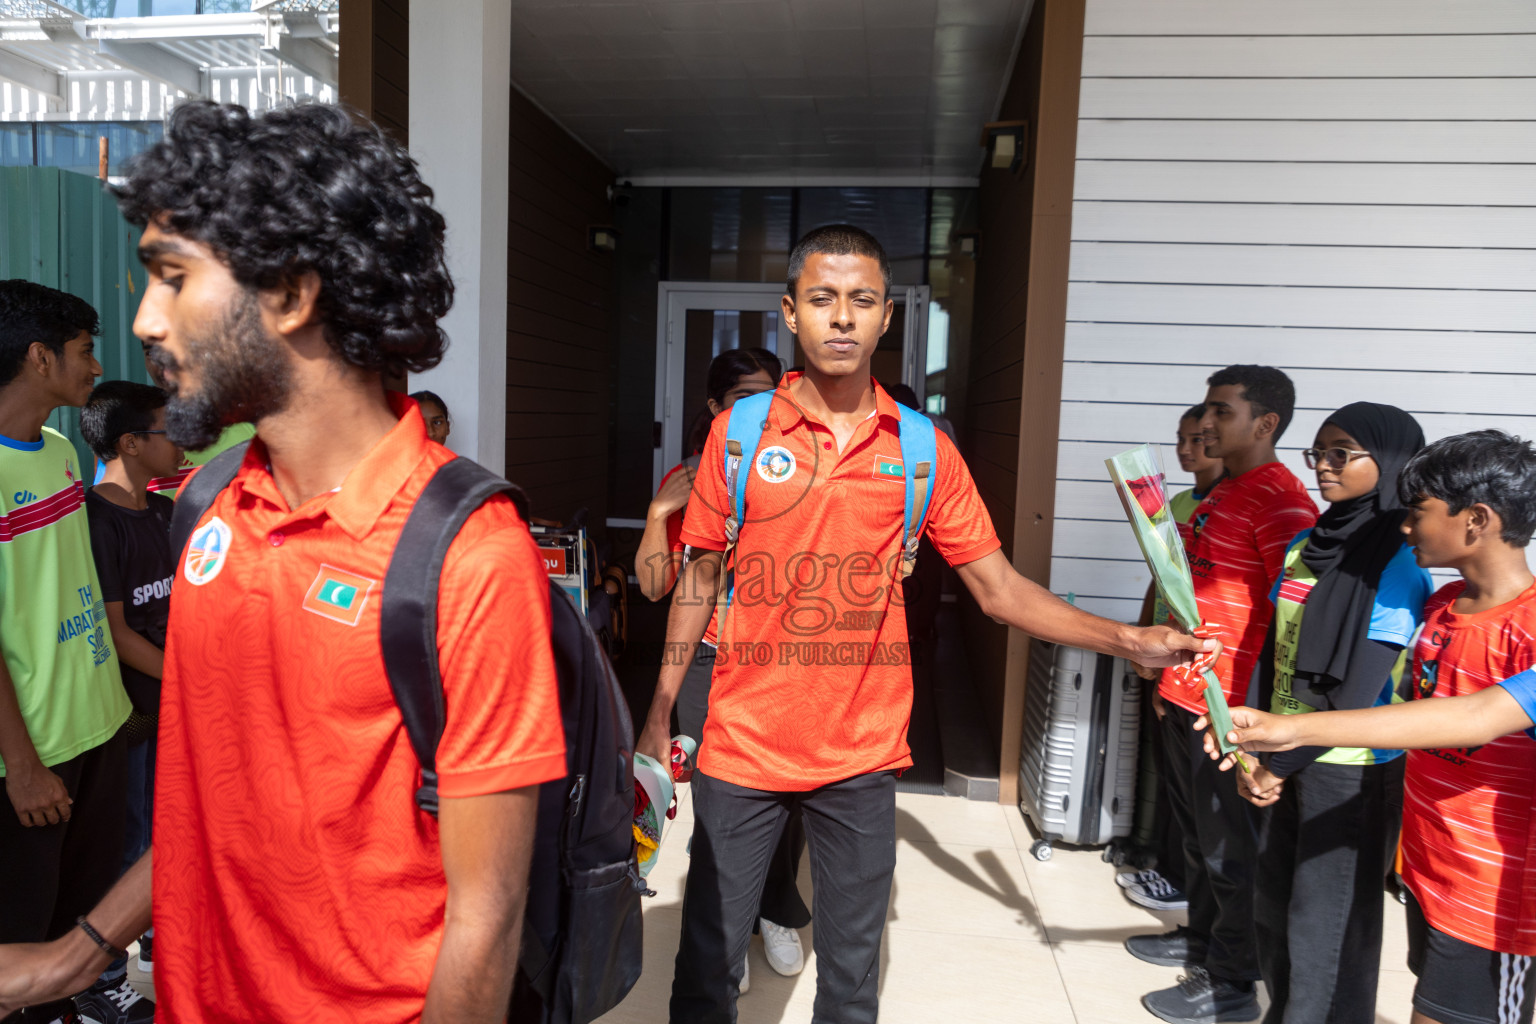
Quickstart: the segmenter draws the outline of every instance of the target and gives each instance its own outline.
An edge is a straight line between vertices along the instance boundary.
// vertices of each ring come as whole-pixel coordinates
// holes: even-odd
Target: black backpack
[[[510,1019],[555,1024],[587,1024],[621,1002],[640,976],[642,952],[640,894],[644,889],[636,868],[632,827],[634,808],[633,727],[619,683],[593,632],[562,590],[551,582],[552,637],[567,752],[568,778],[541,787],[520,957]],[[382,594],[381,645],[388,678],[421,770],[422,784],[414,798],[422,812],[437,815],[435,755],[445,718],[436,642],[436,611],[439,576],[449,546],[468,517],[494,494],[507,493],[528,521],[527,499],[517,487],[466,458],[441,465],[414,505],[389,564]],[[237,473],[247,446],[243,444],[216,456],[180,490],[172,525],[172,549],[179,559],[197,523]]]

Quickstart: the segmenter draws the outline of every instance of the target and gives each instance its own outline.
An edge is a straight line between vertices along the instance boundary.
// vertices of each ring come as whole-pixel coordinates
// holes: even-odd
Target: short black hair
[[[423,389],[409,395],[410,398],[419,404],[426,403],[432,403],[442,410],[444,416],[451,418],[448,406],[441,397],[434,392]]]
[[[105,463],[118,458],[117,443],[124,434],[151,430],[155,412],[166,405],[168,394],[159,387],[126,380],[115,380],[102,383],[95,387],[80,413],[80,432],[94,454]]]
[[[1278,441],[1288,427],[1293,417],[1295,405],[1295,390],[1293,382],[1284,372],[1274,367],[1251,364],[1240,364],[1227,367],[1211,375],[1206,382],[1211,387],[1237,385],[1243,389],[1240,397],[1251,405],[1256,418],[1272,412],[1278,415],[1280,421],[1273,438]]]
[[[766,372],[776,387],[783,375],[782,362],[776,354],[762,347],[728,349],[713,357],[707,374],[706,389],[707,397],[722,404],[727,394],[734,389],[741,378],[759,372]]]
[[[88,302],[72,294],[22,279],[0,280],[0,386],[8,385],[19,375],[29,349],[33,343],[42,343],[57,355],[62,355],[66,344],[83,331],[93,336],[100,335],[99,315]]]
[[[834,224],[816,228],[808,232],[797,242],[790,255],[787,275],[786,288],[789,295],[793,298],[806,260],[811,255],[819,254],[839,256],[848,255],[868,257],[877,260],[882,275],[885,293],[889,294],[891,286],[891,273],[889,261],[882,245],[871,233],[853,225],[845,224]]]
[[[1453,516],[1478,503],[1485,504],[1499,515],[1502,522],[1501,538],[1513,547],[1525,548],[1536,531],[1536,445],[1499,429],[1485,429],[1443,438],[1421,449],[1408,462],[1398,480],[1399,497],[1406,505],[1428,497],[1444,501]]]
[[[1203,420],[1206,410],[1206,404],[1202,402],[1192,406],[1181,415],[1179,422],[1182,424],[1183,421],[1188,419]]]
[[[453,285],[444,257],[444,221],[410,154],[372,123],[337,106],[305,102],[256,115],[237,105],[187,100],[177,105],[167,120],[162,140],[130,161],[126,182],[113,189],[126,219],[141,228],[153,220],[164,229],[210,246],[245,288],[269,288],[312,270],[322,282],[317,306],[329,344],[352,366],[392,376],[429,369],[441,361],[448,340],[437,323],[452,303]]]

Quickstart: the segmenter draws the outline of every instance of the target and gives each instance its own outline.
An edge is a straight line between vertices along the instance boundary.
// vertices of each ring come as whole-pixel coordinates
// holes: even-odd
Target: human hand
[[[648,721],[636,743],[636,754],[643,754],[670,771],[671,737],[667,722],[656,723]]]
[[[1152,709],[1156,718],[1160,721],[1166,717],[1166,705],[1159,691],[1154,690],[1152,695],[1151,702]]]
[[[684,466],[666,480],[650,503],[648,510],[648,518],[666,518],[686,506],[691,494],[695,471],[694,467]]]
[[[1141,679],[1148,681],[1158,681],[1161,677],[1161,670],[1143,665],[1137,662],[1130,662],[1132,668]]]
[[[1147,669],[1159,669],[1190,663],[1203,656],[1214,662],[1223,647],[1219,639],[1196,637],[1167,626],[1134,627],[1128,644],[1133,652],[1130,661]]]
[[[1228,708],[1234,729],[1228,734],[1227,741],[1248,752],[1289,750],[1301,745],[1298,738],[1296,716],[1275,715],[1244,706]],[[1223,756],[1216,738],[1210,731],[1208,716],[1201,716],[1194,724],[1196,731],[1205,731],[1204,748],[1212,760],[1221,760],[1220,769],[1226,771],[1233,766],[1235,754]]]
[[[1256,806],[1266,808],[1279,800],[1284,784],[1284,779],[1275,775],[1265,765],[1254,765],[1249,773],[1237,775],[1239,793]]]
[[[7,795],[22,825],[32,827],[56,824],[70,820],[72,801],[62,780],[49,769],[38,763],[31,767],[17,766],[9,770],[5,778]]]

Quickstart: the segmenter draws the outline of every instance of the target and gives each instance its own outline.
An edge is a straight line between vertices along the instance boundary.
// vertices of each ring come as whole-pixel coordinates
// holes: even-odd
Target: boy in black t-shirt
[[[169,535],[174,502],[147,489],[150,480],[175,473],[183,452],[164,436],[164,410],[168,395],[160,388],[128,381],[110,381],[97,386],[81,412],[81,433],[105,467],[101,480],[86,496],[92,546],[113,644],[119,653],[123,683],[134,709],[126,727],[129,741],[128,814],[124,851],[124,869],[134,863],[150,846],[156,727],[174,561]],[[141,943],[140,967],[152,970],[148,936]]]

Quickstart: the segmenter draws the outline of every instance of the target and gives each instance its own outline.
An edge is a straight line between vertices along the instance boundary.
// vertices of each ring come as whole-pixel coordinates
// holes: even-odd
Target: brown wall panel
[[[1006,554],[1016,562],[1014,528],[1019,450],[1019,420],[1006,418],[1023,396],[1024,333],[1021,329],[1027,304],[1031,247],[1031,215],[1037,151],[1035,140],[1039,115],[1039,85],[1046,7],[1057,0],[1036,0],[998,119],[1029,121],[1029,158],[1018,176],[1005,170],[982,169],[979,190],[981,253],[976,265],[975,307],[968,381],[967,440],[978,484]],[[969,654],[989,720],[998,729],[994,736],[1001,744],[1009,629],[984,616],[968,598],[962,605]],[[1005,790],[1015,770],[1000,773]]]
[[[613,183],[613,173],[514,88],[510,111],[507,381],[507,476],[526,489],[536,516],[565,521],[577,508],[587,507],[589,527],[600,535],[607,513],[610,378],[615,336],[614,266],[612,256],[588,249],[588,227],[612,222],[606,188]]]
[[[1000,113],[1001,120],[1026,120],[1029,125],[1028,161],[1020,174],[983,169],[980,186],[982,246],[977,268],[976,311],[969,377],[968,439],[976,458],[976,478],[1006,551],[1018,572],[1043,585],[1049,584],[1052,521],[1070,235],[1070,218],[1085,0],[1037,0]],[[973,604],[966,603],[965,623],[985,706],[999,733],[1001,801],[1015,803],[1028,637],[986,619]]]
[[[408,31],[409,0],[343,0],[341,12],[338,65],[339,100],[370,118],[403,143],[408,143],[409,36]]]

